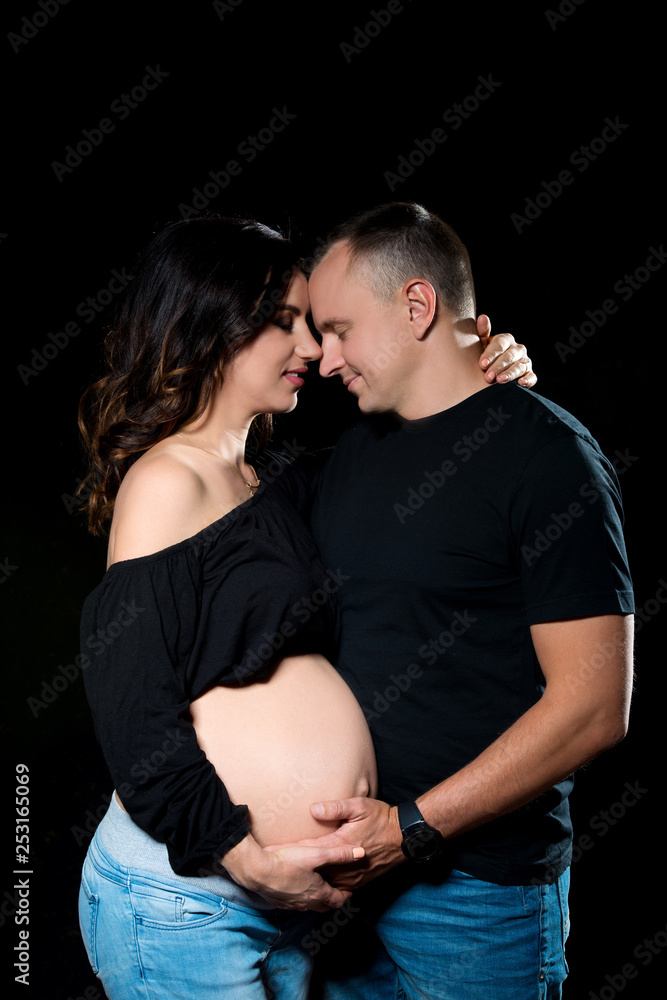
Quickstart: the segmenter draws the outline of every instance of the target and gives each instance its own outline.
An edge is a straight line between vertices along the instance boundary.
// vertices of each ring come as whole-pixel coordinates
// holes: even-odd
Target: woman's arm
[[[346,844],[330,847],[294,845],[271,850],[261,848],[249,833],[238,845],[226,852],[221,862],[234,880],[246,888],[258,893],[279,908],[323,911],[340,907],[350,898],[351,892],[336,888],[324,880],[317,870],[328,865],[350,864],[363,858],[365,853],[362,848]]]
[[[519,379],[519,384],[525,387],[532,387],[537,382],[537,376],[532,372],[530,359],[524,344],[517,344],[512,334],[504,333],[491,337],[491,323],[488,315],[482,314],[477,318],[477,330],[484,348],[479,364],[485,372],[486,381],[490,383],[496,380],[503,382]]]
[[[296,848],[273,854],[262,850],[249,832],[248,808],[231,802],[224,786],[199,745],[190,718],[186,670],[199,618],[201,581],[197,546],[172,546],[196,533],[210,513],[204,486],[170,460],[137,465],[121,498],[114,525],[111,568],[98,591],[86,604],[82,621],[82,648],[95,653],[84,676],[96,732],[122,803],[136,824],[167,845],[172,866],[178,874],[198,874],[203,867],[220,860],[239,884],[264,895],[278,907],[304,909],[337,907],[349,899],[349,893],[333,888],[314,870],[322,865],[351,862],[363,852],[352,847]]]

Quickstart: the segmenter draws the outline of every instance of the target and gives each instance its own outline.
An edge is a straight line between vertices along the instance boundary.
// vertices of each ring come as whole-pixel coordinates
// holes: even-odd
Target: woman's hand
[[[486,346],[480,358],[480,365],[484,371],[486,380],[490,383],[495,380],[502,383],[511,381],[518,378],[520,386],[531,387],[537,382],[537,376],[531,371],[531,362],[524,345],[516,343],[514,337],[508,333],[497,334],[490,340],[491,324],[489,317],[482,313],[477,320],[477,329],[480,339]]]
[[[261,895],[276,907],[285,909],[326,911],[333,908],[339,908],[350,898],[351,892],[334,888],[316,870],[326,865],[349,864],[363,857],[365,852],[362,848],[349,845],[338,845],[330,847],[293,845],[281,847],[277,850],[263,850],[249,833],[242,841],[224,855],[221,862],[234,880],[244,887]]]

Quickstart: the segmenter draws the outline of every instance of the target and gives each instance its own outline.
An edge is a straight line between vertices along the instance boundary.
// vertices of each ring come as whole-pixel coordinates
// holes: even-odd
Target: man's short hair
[[[336,227],[313,258],[313,270],[335,245],[342,242],[348,245],[350,250],[349,273],[370,287],[379,301],[388,303],[403,284],[411,278],[423,278],[430,282],[446,305],[456,318],[475,317],[476,311],[474,286],[468,253],[463,243],[451,227],[437,216],[416,203],[397,202],[382,205],[354,216]]]

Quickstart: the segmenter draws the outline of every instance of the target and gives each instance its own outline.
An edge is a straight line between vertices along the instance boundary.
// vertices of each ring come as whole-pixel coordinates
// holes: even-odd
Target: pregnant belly
[[[216,770],[234,803],[248,805],[253,835],[262,846],[287,842],[325,834],[337,825],[314,819],[310,814],[309,805],[320,800],[377,794],[377,775],[373,745],[363,712],[346,683],[326,659],[316,654],[283,658],[268,679],[237,688],[216,686],[191,704],[191,716],[199,743]]]

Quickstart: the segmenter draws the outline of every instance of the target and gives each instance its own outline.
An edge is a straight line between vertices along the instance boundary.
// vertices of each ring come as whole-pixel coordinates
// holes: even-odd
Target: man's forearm
[[[523,806],[606,749],[618,742],[626,732],[632,683],[632,617],[615,614],[592,618],[548,623],[531,627],[532,640],[547,684],[543,696],[472,762],[415,799],[426,821],[449,839]],[[326,877],[333,884],[351,891],[404,861],[396,808],[376,800],[358,798],[313,804],[310,811],[320,819],[342,822],[338,830],[318,840],[324,844],[358,844],[366,849],[366,857],[360,867],[328,870]]]
[[[528,803],[621,738],[621,733],[613,737],[605,726],[600,734],[591,727],[591,718],[553,710],[545,696],[471,763],[418,798],[417,803],[426,821],[436,828],[447,838],[456,836]]]
[[[576,675],[557,676],[548,684],[543,697],[472,762],[418,798],[417,803],[425,819],[447,838],[461,834],[529,802],[621,739],[625,735],[631,684],[631,635],[632,621],[630,617],[619,621],[614,643],[619,662],[608,663],[609,680],[603,685],[601,676],[594,678],[598,683],[582,683]]]

